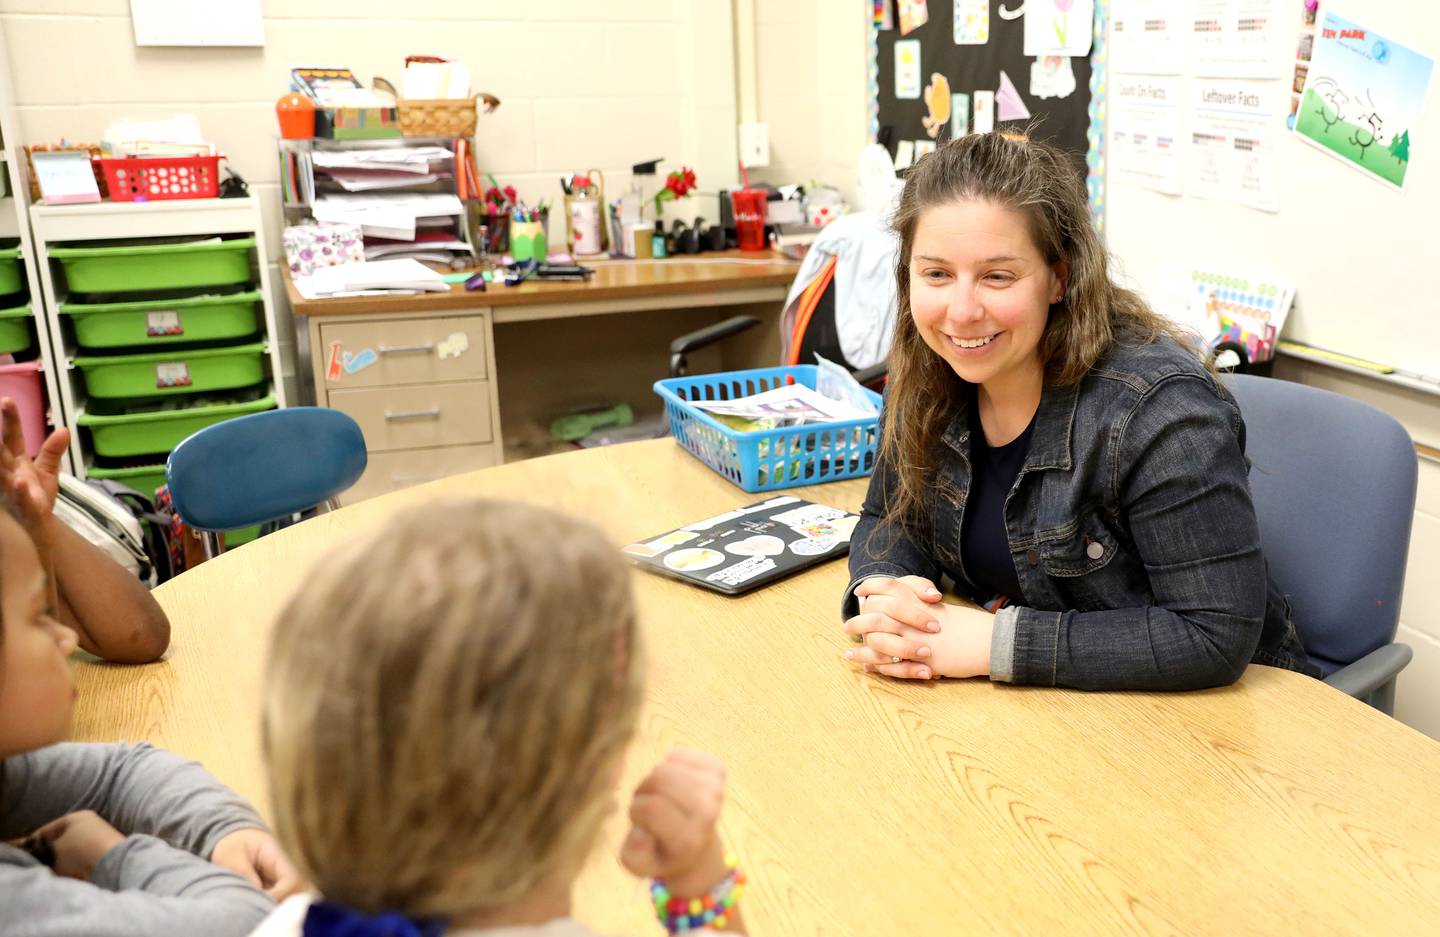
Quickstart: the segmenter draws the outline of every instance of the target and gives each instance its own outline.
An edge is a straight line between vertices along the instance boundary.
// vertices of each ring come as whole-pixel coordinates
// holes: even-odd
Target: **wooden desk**
[[[348,496],[351,502],[419,482],[552,450],[546,427],[552,418],[578,406],[627,401],[642,415],[661,409],[649,385],[667,374],[670,340],[733,314],[756,315],[763,325],[692,358],[696,372],[774,365],[779,360],[778,314],[799,264],[772,255],[729,252],[658,261],[591,261],[597,272],[589,282],[527,282],[515,287],[493,286],[485,292],[467,292],[458,283],[444,294],[304,300],[285,271],[284,282],[295,315],[306,317],[317,403],[346,411],[360,423],[371,453],[370,469]],[[366,355],[372,363],[352,373],[344,367],[344,355]]]
[[[1253,665],[1235,687],[1185,694],[1094,693],[994,685],[983,681],[891,682],[845,667],[837,614],[846,568],[838,561],[746,597],[731,600],[637,571],[635,577],[651,666],[648,701],[624,779],[629,786],[673,744],[697,745],[726,759],[731,785],[722,832],[753,875],[745,913],[758,935],[1096,934],[1420,934],[1440,931],[1440,745],[1312,679]],[[175,627],[170,661],[141,669],[80,665],[79,738],[149,739],[201,760],[248,797],[264,803],[257,725],[263,647],[276,609],[330,544],[350,538],[423,498],[485,494],[544,503],[593,518],[622,543],[757,499],[733,488],[666,439],[502,466],[360,503],[225,554],[156,590]],[[622,829],[617,819],[579,886],[577,914],[606,934],[654,934],[643,889],[611,859]],[[853,480],[809,490],[808,497],[854,510],[864,485]]]

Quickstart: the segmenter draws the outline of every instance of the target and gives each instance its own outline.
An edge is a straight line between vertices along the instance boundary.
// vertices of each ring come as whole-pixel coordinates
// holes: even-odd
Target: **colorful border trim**
[[[1096,0],[1095,9],[1093,46],[1091,55],[1090,100],[1088,109],[1089,125],[1087,129],[1087,185],[1091,215],[1098,232],[1104,235],[1105,195],[1105,150],[1107,115],[1106,101],[1107,91],[1106,77],[1108,58],[1106,46],[1106,36],[1108,20],[1108,0]]]

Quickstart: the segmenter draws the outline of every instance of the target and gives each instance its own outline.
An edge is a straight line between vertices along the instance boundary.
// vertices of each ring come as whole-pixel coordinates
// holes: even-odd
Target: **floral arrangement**
[[[661,215],[663,202],[673,200],[684,197],[697,188],[696,173],[690,167],[684,167],[668,174],[664,187],[654,197],[656,217]]]

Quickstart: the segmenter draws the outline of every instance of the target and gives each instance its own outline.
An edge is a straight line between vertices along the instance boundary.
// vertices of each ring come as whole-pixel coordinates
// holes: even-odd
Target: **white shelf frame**
[[[255,238],[255,264],[264,312],[267,354],[270,362],[272,391],[279,407],[287,407],[277,322],[269,270],[270,258],[259,201],[251,196],[223,199],[186,199],[145,202],[106,202],[56,206],[36,205],[30,206],[30,227],[35,245],[34,257],[42,292],[59,394],[71,431],[70,458],[74,475],[84,478],[88,470],[76,420],[83,411],[83,398],[76,383],[81,379],[73,367],[71,350],[66,348],[59,307],[65,297],[57,291],[56,274],[49,259],[48,246],[65,242],[112,240],[126,238],[242,234]]]
[[[0,238],[18,238],[23,272],[25,277],[47,401],[46,423],[50,430],[69,423],[63,402],[61,373],[47,327],[37,270],[36,253],[27,217],[29,183],[24,171],[23,150],[20,145],[18,113],[15,104],[8,59],[5,54],[6,39],[0,23],[0,145],[0,155],[10,194],[0,199]],[[65,468],[73,473],[75,468],[72,458],[68,458]]]

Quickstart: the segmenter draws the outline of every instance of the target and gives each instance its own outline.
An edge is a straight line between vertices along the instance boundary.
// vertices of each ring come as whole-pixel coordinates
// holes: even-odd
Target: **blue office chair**
[[[1250,481],[1270,574],[1291,602],[1293,618],[1310,659],[1321,669],[1325,682],[1392,715],[1396,677],[1413,657],[1410,647],[1395,642],[1415,504],[1418,464],[1411,437],[1395,419],[1367,404],[1327,391],[1287,381],[1231,374],[1223,379],[1238,401],[1247,426],[1247,454],[1251,462]]]
[[[207,427],[184,439],[169,455],[165,474],[175,509],[187,525],[203,533],[206,557],[216,556],[224,549],[219,533],[282,519],[324,503],[335,509],[335,497],[355,483],[367,466],[364,436],[355,421],[338,409],[298,407],[256,413]]]

